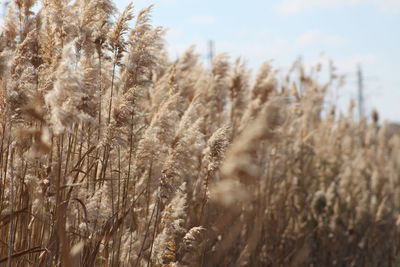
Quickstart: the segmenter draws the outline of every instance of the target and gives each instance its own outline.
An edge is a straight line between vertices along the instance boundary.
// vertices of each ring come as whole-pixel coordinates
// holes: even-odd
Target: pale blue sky
[[[197,45],[197,51],[204,56],[207,51],[206,47],[208,39],[214,40],[217,53],[226,52],[233,58],[240,56],[246,60],[249,67],[255,69],[264,61],[273,59],[273,66],[286,70],[292,62],[301,56],[306,64],[312,64],[318,61],[323,52],[324,63],[332,58],[341,73],[348,74],[347,86],[340,92],[342,104],[352,97],[356,97],[356,64],[361,64],[365,77],[366,108],[368,113],[374,106],[380,111],[381,117],[394,121],[400,121],[400,0],[241,0],[134,0],[135,11],[154,3],[153,22],[168,29],[166,39],[171,58],[175,58],[192,44]],[[130,1],[114,1],[121,11]]]
[[[374,106],[380,111],[381,117],[394,121],[400,121],[400,0],[255,0],[201,0],[139,0],[134,2],[136,10],[154,3],[153,22],[169,29],[166,37],[171,58],[181,54],[189,45],[196,44],[199,53],[206,54],[207,41],[211,39],[215,42],[217,53],[226,52],[233,57],[241,56],[248,61],[248,67],[256,68],[265,60],[273,59],[274,66],[285,69],[301,55],[305,63],[314,63],[324,54],[325,62],[332,58],[341,73],[348,74],[347,85],[341,92],[342,104],[352,97],[356,97],[356,64],[361,64],[365,77],[366,112],[370,112]],[[117,1],[120,9],[130,1]]]

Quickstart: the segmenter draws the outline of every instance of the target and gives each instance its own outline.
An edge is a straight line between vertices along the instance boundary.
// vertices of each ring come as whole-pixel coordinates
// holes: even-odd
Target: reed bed
[[[345,115],[327,104],[326,94],[342,85],[334,68],[328,68],[329,77],[323,82],[320,78],[320,65],[307,70],[297,61],[285,76],[267,62],[259,70],[253,79],[242,60],[231,60],[224,53],[215,57],[210,68],[204,67],[194,49],[190,48],[177,60],[171,62],[164,47],[164,29],[151,24],[151,6],[137,12],[131,4],[119,13],[110,0],[42,0],[36,12],[32,11],[35,0],[14,0],[9,4],[0,39],[0,265],[9,266],[392,266],[399,264],[400,204],[400,136],[387,134],[387,124],[379,122],[377,112],[370,118],[354,118],[352,104]]]

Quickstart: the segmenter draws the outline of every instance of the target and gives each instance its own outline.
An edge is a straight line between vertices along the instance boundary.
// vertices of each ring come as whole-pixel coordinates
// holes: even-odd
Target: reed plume
[[[152,6],[135,13],[131,3],[119,14],[110,0],[82,0],[74,1],[44,0],[34,9],[35,0],[15,0],[9,4],[0,37],[0,263],[9,266],[393,266],[399,265],[400,204],[400,137],[391,125],[380,121],[378,110],[369,117],[355,119],[353,102],[343,115],[328,101],[329,93],[343,84],[332,62],[324,75],[320,65],[309,68],[296,61],[288,72],[281,75],[271,62],[264,63],[253,77],[242,59],[232,60],[225,54],[217,55],[208,69],[192,46],[174,61],[169,59],[164,44],[164,29],[151,23]]]

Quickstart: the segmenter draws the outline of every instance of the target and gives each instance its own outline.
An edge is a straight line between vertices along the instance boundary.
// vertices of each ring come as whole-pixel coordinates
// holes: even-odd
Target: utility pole
[[[208,58],[210,63],[210,67],[212,67],[212,62],[214,57],[215,51],[215,45],[213,40],[209,40],[208,45]]]
[[[357,70],[358,88],[358,104],[359,118],[361,119],[364,115],[364,86],[363,75],[361,65],[358,65]]]
[[[300,95],[302,95],[304,91],[303,80],[304,77],[302,76],[304,75],[303,71],[303,56],[300,55],[297,60],[298,79],[299,81],[299,91]]]

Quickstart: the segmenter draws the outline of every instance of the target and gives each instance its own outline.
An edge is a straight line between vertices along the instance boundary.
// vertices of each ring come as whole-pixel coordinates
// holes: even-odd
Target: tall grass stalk
[[[14,0],[10,4],[0,35],[0,262],[6,266],[321,266],[394,266],[400,262],[400,136],[374,112],[371,118],[354,119],[352,104],[346,114],[340,114],[327,100],[328,95],[343,84],[331,65],[326,75],[320,75],[320,65],[307,68],[296,62],[282,80],[270,62],[263,64],[253,80],[242,60],[230,60],[226,54],[216,55],[210,68],[205,68],[192,46],[174,62],[168,59],[163,39],[164,29],[151,24],[151,6],[134,14],[132,3],[117,16],[113,3],[109,0],[45,1],[34,10],[35,1]]]

